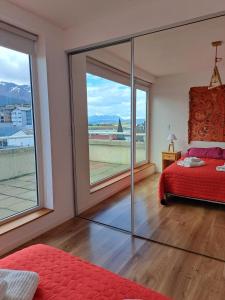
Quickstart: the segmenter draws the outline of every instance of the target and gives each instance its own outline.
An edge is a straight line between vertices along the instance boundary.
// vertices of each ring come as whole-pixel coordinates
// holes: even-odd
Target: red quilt
[[[141,286],[133,282],[87,262],[62,251],[45,245],[35,245],[17,252],[1,260],[0,261],[0,268],[5,268],[21,270],[30,270],[38,273],[40,277],[40,282],[34,298],[36,300],[103,300],[143,299],[144,300],[169,300],[168,298]]]
[[[189,168],[182,167],[174,163],[163,171],[161,175],[159,186],[159,198],[160,200],[164,199],[165,193],[169,193],[180,196],[196,198],[197,199],[203,199],[213,201],[225,202],[225,172],[220,172],[216,171],[216,166],[223,165],[225,161],[223,160],[202,158],[206,163],[206,165],[201,167]]]

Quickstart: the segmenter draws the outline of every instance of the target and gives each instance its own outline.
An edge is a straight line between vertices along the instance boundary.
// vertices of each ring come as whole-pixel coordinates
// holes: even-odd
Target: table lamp
[[[177,140],[176,135],[174,133],[170,133],[167,138],[167,139],[170,143],[169,142],[168,152],[174,152],[175,151],[174,146],[174,141]]]

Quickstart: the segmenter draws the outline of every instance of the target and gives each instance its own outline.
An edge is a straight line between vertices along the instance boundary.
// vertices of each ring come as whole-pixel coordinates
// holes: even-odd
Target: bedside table
[[[162,152],[162,168],[163,170],[174,162],[181,158],[181,151],[177,151],[179,152]]]

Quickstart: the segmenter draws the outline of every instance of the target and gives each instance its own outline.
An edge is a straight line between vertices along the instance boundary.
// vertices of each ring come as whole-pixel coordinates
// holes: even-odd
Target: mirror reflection
[[[72,56],[72,73],[74,89],[74,113],[76,154],[77,208],[79,216],[84,218],[129,231],[131,224],[131,197],[130,192],[131,178],[130,174],[131,164],[131,99],[130,76],[130,42],[125,43],[86,52]],[[123,60],[116,53],[122,51],[126,53]],[[140,160],[145,157],[141,153]]]
[[[224,260],[225,256],[223,237],[225,230],[225,82],[225,17],[216,18],[134,38],[134,74],[131,74],[131,46],[129,42],[72,55],[72,67],[75,134],[76,156],[75,154],[77,211],[79,216],[131,232],[131,215],[134,222],[134,234],[143,238]],[[134,211],[131,211],[131,168],[132,162],[134,167]],[[133,159],[131,163],[131,119],[134,125],[134,145]],[[131,111],[131,75],[134,77],[133,115]]]
[[[225,85],[225,53],[225,17],[218,18],[135,38],[135,55],[134,60],[136,77],[142,76],[147,81],[151,82],[149,109],[146,117],[150,119],[149,144],[149,159],[148,164],[152,169],[152,175],[135,184],[135,234],[139,235],[148,239],[219,258],[225,259],[224,243],[225,221],[225,166]],[[137,97],[137,111],[143,108]],[[136,142],[140,143],[137,135]]]

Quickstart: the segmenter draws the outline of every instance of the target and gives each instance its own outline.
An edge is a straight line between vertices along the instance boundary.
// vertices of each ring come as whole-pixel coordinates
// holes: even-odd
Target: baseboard
[[[4,245],[4,249],[0,249],[0,257],[6,254],[16,248],[26,243],[52,229],[60,225],[74,217],[74,214],[70,215],[66,216],[63,218],[58,218],[52,222],[51,221],[51,225],[47,226],[44,228],[39,229],[31,231],[30,233],[23,237],[22,238],[20,234],[20,240],[18,241],[13,240],[12,242],[7,243],[7,245]],[[34,224],[41,220],[37,220],[37,222],[35,221],[32,223]],[[39,227],[37,223],[36,226],[37,229]]]

